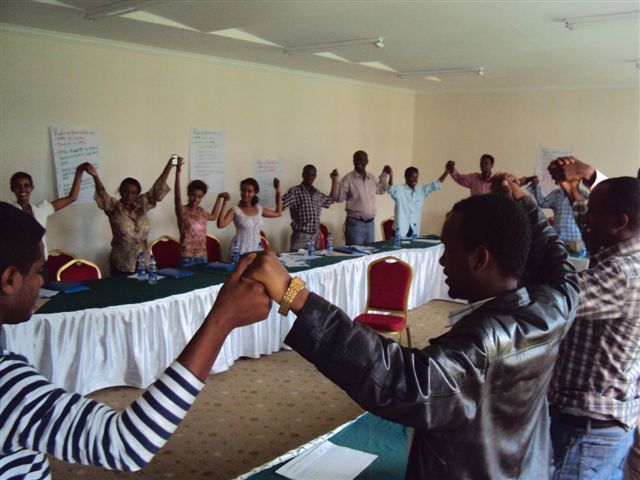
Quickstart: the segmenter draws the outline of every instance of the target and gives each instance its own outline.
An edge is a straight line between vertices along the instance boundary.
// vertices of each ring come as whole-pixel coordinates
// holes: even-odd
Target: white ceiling
[[[639,88],[640,71],[636,65],[640,60],[640,1],[440,1],[228,0],[178,0],[149,2],[138,12],[90,21],[84,18],[88,10],[115,2],[111,0],[0,0],[0,23],[131,43],[332,76],[422,92],[483,91],[586,87]],[[344,61],[308,53],[289,56],[282,53],[285,47],[358,39],[383,36],[383,50],[370,45],[333,48],[328,53],[341,57]],[[484,66],[485,76],[440,77],[440,81],[427,80],[422,77],[400,78],[393,72]],[[636,11],[628,18],[577,26],[572,32],[565,28],[563,18]],[[223,34],[253,36],[265,43],[230,38]],[[382,70],[363,65],[368,62],[376,62],[394,71]]]

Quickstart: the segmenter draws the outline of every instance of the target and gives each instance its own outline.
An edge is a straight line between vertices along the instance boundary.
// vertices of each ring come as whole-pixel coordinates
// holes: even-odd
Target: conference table
[[[22,354],[51,382],[69,391],[87,394],[107,387],[126,386],[145,388],[152,383],[179,354],[197,330],[211,307],[228,273],[196,266],[193,276],[177,279],[164,277],[155,286],[132,278],[108,278],[84,283],[90,287],[89,291],[56,295],[41,307],[30,320],[21,324],[3,326],[0,345],[3,349]],[[438,262],[444,246],[432,239],[406,243],[398,250],[389,241],[372,244],[374,254],[359,256],[321,256],[308,262],[308,266],[288,269],[307,283],[308,288],[341,308],[351,317],[361,313],[365,305],[367,268],[372,261],[392,254],[413,266],[413,279],[409,296],[409,309],[414,308],[435,299],[449,300],[442,268]],[[211,372],[224,372],[240,357],[256,358],[285,348],[284,339],[295,321],[295,315],[280,316],[274,304],[266,320],[236,329],[228,336]]]
[[[318,447],[323,443],[328,441],[335,445],[349,448],[375,455],[378,457],[358,475],[354,480],[379,480],[404,479],[409,450],[409,441],[412,429],[403,425],[385,420],[370,413],[364,413],[355,419],[280,456],[236,478],[235,480],[280,480],[286,478],[275,472],[283,465],[302,454]]]

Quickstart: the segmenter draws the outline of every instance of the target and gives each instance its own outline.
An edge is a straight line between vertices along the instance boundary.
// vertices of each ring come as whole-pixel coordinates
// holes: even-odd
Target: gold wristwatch
[[[281,301],[279,302],[280,306],[278,312],[281,315],[286,316],[289,312],[291,304],[297,295],[305,286],[305,282],[297,277],[293,277]]]

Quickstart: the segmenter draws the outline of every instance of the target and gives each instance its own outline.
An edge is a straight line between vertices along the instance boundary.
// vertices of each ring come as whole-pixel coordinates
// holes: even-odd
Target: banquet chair
[[[207,234],[206,240],[207,252],[207,262],[217,262],[221,261],[221,245],[219,239],[211,234]]]
[[[387,256],[369,264],[367,276],[367,298],[365,313],[359,315],[353,320],[368,326],[379,333],[386,334],[398,335],[398,342],[401,343],[403,331],[406,330],[408,347],[411,348],[411,338],[408,323],[408,297],[413,273],[410,265],[395,257]]]
[[[320,229],[318,247],[320,249],[326,249],[328,241],[328,237],[330,233],[327,226],[324,224],[320,223]]]
[[[56,280],[66,282],[78,282],[101,279],[102,277],[99,267],[95,264],[87,260],[79,258],[74,258],[61,267],[60,268],[57,273]]]
[[[180,243],[175,239],[169,236],[162,236],[152,242],[149,248],[151,252],[155,257],[158,269],[169,268],[178,268],[180,265]]]
[[[262,249],[265,250],[267,250],[269,246],[269,242],[267,238],[266,233],[262,230],[260,230],[260,237],[262,245]]]
[[[76,255],[64,251],[60,249],[53,249],[48,252],[48,257],[46,263],[49,277],[48,280],[56,280],[59,269],[70,261],[77,258]]]
[[[394,217],[392,216],[381,222],[381,226],[382,236],[385,241],[395,236],[394,225]]]

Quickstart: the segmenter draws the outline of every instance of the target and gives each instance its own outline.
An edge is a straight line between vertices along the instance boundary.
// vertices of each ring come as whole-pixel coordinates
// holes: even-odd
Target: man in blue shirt
[[[539,181],[537,176],[527,178],[530,182],[527,188],[534,197],[540,208],[548,208],[552,210],[554,214],[553,226],[561,240],[565,242],[570,251],[577,251],[582,243],[582,236],[574,217],[572,206],[562,189],[558,188],[551,191],[548,195],[544,196],[539,185]]]
[[[399,232],[401,236],[411,237],[414,232],[417,236],[420,232],[421,212],[425,198],[442,187],[442,183],[448,175],[448,171],[446,171],[435,181],[431,183],[418,185],[419,170],[414,167],[408,167],[405,171],[405,185],[393,185],[389,187],[388,192],[395,202],[395,210],[394,231]]]

